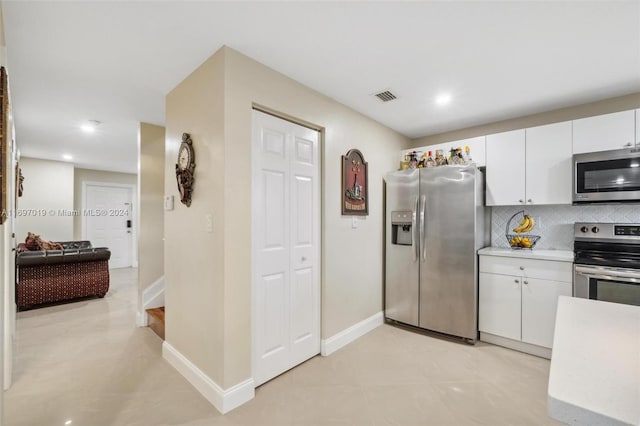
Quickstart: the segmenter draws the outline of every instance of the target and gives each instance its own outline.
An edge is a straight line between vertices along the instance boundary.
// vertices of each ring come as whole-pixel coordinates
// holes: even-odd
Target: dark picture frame
[[[7,168],[8,152],[10,131],[9,126],[9,104],[8,81],[7,72],[5,67],[1,67],[0,70],[0,213],[0,224],[3,224],[7,218],[7,206],[8,178],[9,172]]]
[[[368,164],[365,160],[363,154],[357,149],[350,149],[347,154],[342,156],[342,209],[342,215],[349,215],[364,216],[368,215],[369,205],[368,182]]]

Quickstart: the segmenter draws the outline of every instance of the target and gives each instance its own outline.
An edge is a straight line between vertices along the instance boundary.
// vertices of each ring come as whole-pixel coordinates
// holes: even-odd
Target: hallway
[[[12,388],[5,393],[5,425],[10,426],[64,426],[69,419],[72,426],[97,426],[187,424],[191,420],[205,417],[211,419],[222,416],[170,366],[161,357],[162,340],[149,329],[136,327],[135,322],[137,269],[111,269],[111,288],[105,299],[92,299],[18,313],[14,381]]]
[[[549,425],[558,424],[546,416],[546,392],[549,361],[495,346],[480,343],[470,346],[427,336],[384,325],[328,357],[316,357],[258,388],[254,399],[223,417],[161,357],[161,341],[150,329],[135,327],[136,269],[111,270],[111,290],[104,299],[94,299],[18,313],[14,385],[5,395],[5,426],[151,426],[174,425],[202,426],[227,425],[456,425]]]

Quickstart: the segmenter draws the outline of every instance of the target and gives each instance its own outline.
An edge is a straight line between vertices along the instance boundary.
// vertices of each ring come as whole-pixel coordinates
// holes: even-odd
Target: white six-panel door
[[[252,184],[253,284],[253,376],[256,387],[320,352],[320,232],[319,141],[318,132],[258,111],[253,111],[253,180]]]

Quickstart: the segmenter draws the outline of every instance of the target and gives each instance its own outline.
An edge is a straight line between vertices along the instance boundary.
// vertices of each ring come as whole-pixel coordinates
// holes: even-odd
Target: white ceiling
[[[198,2],[178,1],[44,2],[2,1],[17,140],[23,156],[62,160],[62,153],[71,154],[79,167],[129,172],[137,171],[137,123],[141,121],[162,125],[165,119],[165,95],[223,44],[229,46],[334,99],[412,138],[640,91],[640,1],[430,2]],[[102,122],[94,136],[80,132],[78,126],[88,119]],[[370,95],[390,88],[399,99],[385,104]],[[450,92],[454,100],[447,106],[436,106],[433,101],[440,92]]]

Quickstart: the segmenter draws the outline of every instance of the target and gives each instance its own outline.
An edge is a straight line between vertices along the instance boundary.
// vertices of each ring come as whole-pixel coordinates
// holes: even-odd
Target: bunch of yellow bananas
[[[512,230],[516,233],[524,233],[529,232],[534,228],[535,224],[535,219],[525,214],[520,224],[520,225]]]
[[[512,247],[532,248],[533,242],[530,238],[526,237],[514,236],[509,241],[509,242],[511,246]]]

